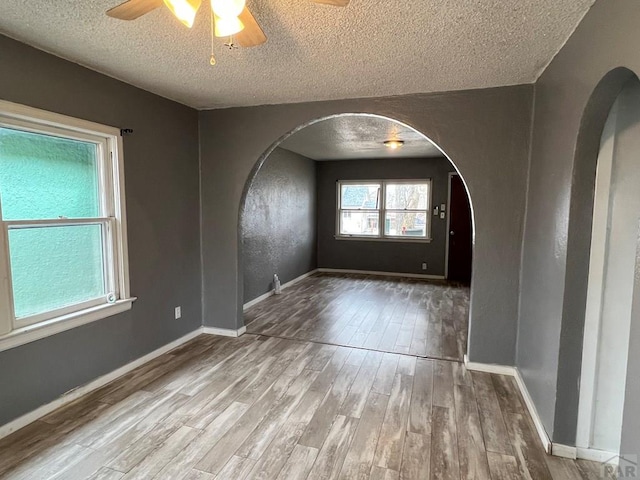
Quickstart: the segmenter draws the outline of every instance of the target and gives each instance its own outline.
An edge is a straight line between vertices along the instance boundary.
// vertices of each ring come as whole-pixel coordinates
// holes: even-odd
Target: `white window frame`
[[[336,229],[335,238],[339,240],[357,240],[395,242],[422,243],[430,243],[432,239],[431,232],[432,178],[424,179],[410,179],[360,180],[340,180],[336,182]],[[428,184],[428,196],[426,209],[386,209],[386,193],[387,185],[397,185],[400,184]],[[389,235],[385,234],[385,220],[387,212],[394,213],[414,212],[426,214],[426,237],[418,237],[394,235]],[[370,209],[342,208],[342,186],[347,185],[376,185],[380,185],[378,205],[378,209]],[[363,212],[378,213],[379,219],[379,235],[359,235],[345,234],[341,233],[341,224],[342,212],[355,212],[353,211]]]
[[[33,220],[4,220],[2,216],[2,204],[0,198],[0,351],[8,349],[128,310],[135,299],[130,293],[126,221],[126,208],[124,184],[124,167],[122,151],[122,140],[119,129],[0,100],[0,127],[17,129],[23,131],[52,135],[97,144],[98,159],[101,217],[85,218]],[[112,298],[103,297],[16,320],[13,305],[8,235],[10,230],[33,228],[78,225],[101,225],[103,234],[105,277],[105,285]]]

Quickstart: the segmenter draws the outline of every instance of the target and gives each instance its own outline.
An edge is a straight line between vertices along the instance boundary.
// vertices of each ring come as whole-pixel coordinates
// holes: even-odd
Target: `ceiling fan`
[[[267,39],[262,29],[252,14],[246,6],[246,0],[210,0],[211,8],[212,40],[214,35],[218,37],[233,37],[226,45],[232,48],[237,45],[244,47],[253,47],[265,43]],[[179,21],[189,28],[193,26],[196,14],[203,0],[129,0],[105,12],[108,16],[123,20],[134,20],[164,5],[168,8]],[[350,0],[312,0],[317,3],[343,7],[348,5]],[[212,52],[211,65],[215,64],[215,59]]]

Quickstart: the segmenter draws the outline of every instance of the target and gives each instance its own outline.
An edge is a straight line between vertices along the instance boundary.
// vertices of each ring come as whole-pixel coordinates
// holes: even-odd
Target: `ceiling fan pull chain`
[[[216,65],[216,60],[214,54],[214,39],[215,41],[214,32],[215,28],[214,19],[214,14],[212,9],[208,9],[210,10],[211,24],[211,48],[210,65],[212,66]]]

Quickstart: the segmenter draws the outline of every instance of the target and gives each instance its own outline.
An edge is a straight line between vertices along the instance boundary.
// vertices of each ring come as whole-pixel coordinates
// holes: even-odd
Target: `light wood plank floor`
[[[284,290],[282,295],[270,297],[245,312],[245,322],[249,333],[303,340],[432,358],[462,361],[467,345],[469,306],[469,287],[413,279],[359,275],[316,274]]]
[[[461,363],[249,334],[236,339],[203,335],[0,441],[0,479],[110,480],[153,479],[189,480],[298,479],[424,480],[429,479],[561,479],[598,478],[595,465],[546,457],[512,378],[467,371]]]

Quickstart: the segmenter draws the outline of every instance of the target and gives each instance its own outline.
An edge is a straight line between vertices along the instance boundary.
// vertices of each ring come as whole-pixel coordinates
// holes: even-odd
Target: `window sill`
[[[8,350],[61,332],[130,310],[136,297],[118,301],[113,304],[102,305],[69,314],[53,319],[35,324],[19,328],[7,334],[0,337],[0,351]]]
[[[334,235],[335,240],[360,241],[389,242],[416,243],[431,243],[432,239],[430,238],[412,238],[408,237],[404,238],[384,237],[377,237],[355,236],[350,236]]]

